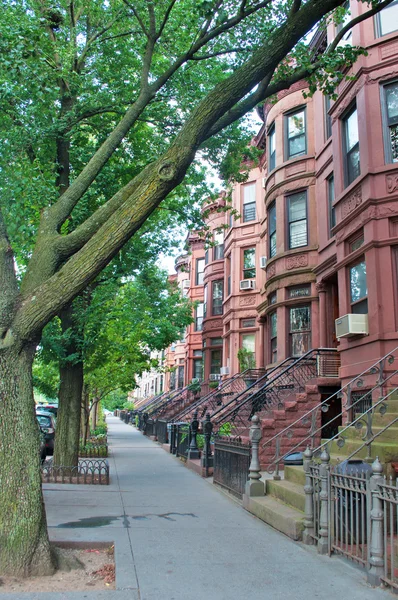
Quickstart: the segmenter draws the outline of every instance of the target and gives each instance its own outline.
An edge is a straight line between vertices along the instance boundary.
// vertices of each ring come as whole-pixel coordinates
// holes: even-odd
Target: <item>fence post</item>
[[[200,459],[200,454],[199,450],[197,446],[197,435],[199,427],[198,412],[196,411],[193,416],[193,420],[192,420],[190,429],[191,433],[191,437],[189,446],[188,455],[188,459]]]
[[[327,554],[329,551],[329,492],[330,456],[327,450],[325,448],[320,456],[321,462],[319,471],[321,487],[320,490],[320,509],[319,528],[318,553],[323,554]]]
[[[202,465],[205,469],[205,476],[208,477],[209,475],[209,468],[213,466],[213,457],[211,451],[211,445],[210,445],[213,426],[210,419],[210,413],[208,412],[202,424],[203,431],[204,435],[204,447],[202,459]]]
[[[305,513],[303,537],[303,543],[309,545],[314,544],[314,507],[313,498],[314,490],[313,481],[310,472],[310,465],[312,464],[313,452],[311,448],[308,445],[303,455],[303,466],[305,474],[305,483],[304,487],[305,497]]]
[[[370,479],[369,485],[371,501],[370,520],[370,534],[369,557],[370,568],[367,575],[367,582],[373,586],[379,586],[381,582],[381,577],[384,572],[384,550],[383,527],[383,518],[382,501],[378,495],[378,484],[383,481],[382,474],[383,468],[377,456],[372,465],[372,475]]]
[[[246,482],[245,491],[246,496],[250,497],[259,496],[264,496],[265,492],[264,483],[260,481],[261,477],[259,457],[259,445],[262,435],[259,416],[255,415],[251,418],[252,424],[250,428],[251,454],[251,462],[249,468],[249,473],[248,478],[250,479]]]

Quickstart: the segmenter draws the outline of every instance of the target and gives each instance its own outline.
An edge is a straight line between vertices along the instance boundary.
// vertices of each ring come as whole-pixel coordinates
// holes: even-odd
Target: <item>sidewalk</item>
[[[113,417],[108,417],[110,447],[111,485],[105,487],[74,485],[45,485],[44,490],[50,536],[53,541],[109,541],[115,543],[116,579],[117,591],[26,594],[0,594],[0,600],[165,600],[307,600],[313,598],[328,600],[350,597],[350,600],[388,600],[387,592],[366,587],[363,572],[340,559],[318,556],[314,549],[293,542],[254,517],[212,485],[188,469],[178,460],[130,426]]]

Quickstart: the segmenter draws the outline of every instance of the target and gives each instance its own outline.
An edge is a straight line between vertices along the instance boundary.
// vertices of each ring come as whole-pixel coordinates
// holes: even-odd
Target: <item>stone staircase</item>
[[[270,475],[265,475],[265,483],[266,495],[259,497],[244,497],[244,504],[245,508],[262,520],[294,540],[301,540],[304,526],[305,492],[304,494],[305,474],[302,466],[285,466],[281,480],[273,480]],[[395,476],[395,471],[391,464],[398,463],[398,392],[393,392],[386,402],[386,410],[382,414],[378,408],[372,416],[372,423],[371,430],[374,435],[381,433],[371,444],[370,452],[371,462],[378,456],[384,468],[384,472],[387,476],[391,474]],[[330,444],[329,451],[332,464],[336,464],[345,460],[355,452],[355,458],[367,459],[368,453],[368,447],[360,448],[364,443],[364,437],[367,431],[365,414],[361,428],[356,425],[347,428],[339,427],[340,437],[333,440]],[[343,446],[341,441],[344,437]]]

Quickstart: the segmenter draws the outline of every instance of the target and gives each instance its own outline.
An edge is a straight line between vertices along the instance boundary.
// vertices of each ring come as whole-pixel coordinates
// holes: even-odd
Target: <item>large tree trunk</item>
[[[77,362],[65,360],[60,366],[60,374],[59,407],[55,440],[54,461],[54,465],[73,466],[78,466],[78,458],[80,434],[81,401],[82,397],[83,381],[83,363],[81,360]],[[79,334],[74,335],[74,330],[76,326],[73,311],[73,305],[63,310],[60,315],[63,333],[69,329],[71,333],[67,349],[67,356],[79,356],[80,352],[76,342],[76,338]]]
[[[46,520],[41,485],[41,477],[39,453],[39,430],[35,415],[32,379],[32,363],[35,349],[33,345],[16,350],[14,346],[0,351],[0,574],[13,576],[48,575],[54,573],[54,563],[48,538]]]

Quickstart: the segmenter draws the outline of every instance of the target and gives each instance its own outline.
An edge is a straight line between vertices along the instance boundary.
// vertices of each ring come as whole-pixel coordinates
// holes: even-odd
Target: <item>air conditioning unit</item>
[[[360,335],[366,335],[369,333],[368,326],[368,314],[347,314],[335,320],[336,338],[350,337]]]
[[[220,381],[221,379],[221,373],[219,374],[210,374],[209,377],[209,381]]]
[[[225,367],[221,367],[220,371],[220,375],[222,376],[225,375],[229,375],[229,366],[223,366]]]
[[[189,279],[182,281],[182,287],[185,291],[185,289],[189,289],[190,285],[190,283]]]
[[[262,187],[265,188],[266,186],[266,178],[262,178]]]
[[[262,256],[261,258],[260,256],[260,267],[261,269],[265,269],[267,265],[267,258],[266,256]]]
[[[250,279],[240,280],[240,290],[250,290],[255,289],[255,280]]]

